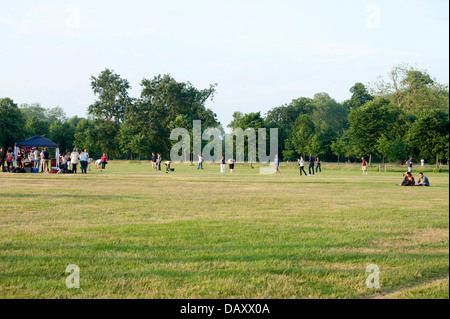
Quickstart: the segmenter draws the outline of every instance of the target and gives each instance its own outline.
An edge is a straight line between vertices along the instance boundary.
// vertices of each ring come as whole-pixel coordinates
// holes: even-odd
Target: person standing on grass
[[[30,162],[32,166],[33,167],[34,167],[35,159],[34,154],[34,150],[30,150],[29,154],[28,155],[28,159]]]
[[[157,156],[152,152],[151,158],[152,166],[153,171],[156,171],[157,169]]]
[[[35,147],[34,154],[35,163],[34,161],[34,167],[39,169],[41,163],[40,158],[40,153],[37,147],[36,149]]]
[[[316,158],[316,172],[318,172],[318,169],[321,173],[321,162],[318,156]]]
[[[45,174],[50,172],[49,163],[50,165],[50,155],[47,149],[48,148],[44,148],[43,155],[44,165],[43,169]]]
[[[161,171],[161,167],[162,157],[161,153],[159,153],[158,152],[157,157],[158,170]]]
[[[0,147],[0,172],[4,173],[4,164],[6,155],[3,149],[3,147]]]
[[[406,163],[407,163],[408,167],[408,172],[412,173],[412,163],[413,165],[412,161],[412,157],[410,156]]]
[[[274,163],[275,163],[276,170],[276,174],[280,174],[281,176],[281,172],[279,168],[280,166],[280,160],[278,156],[279,155],[275,155]]]
[[[298,161],[298,164],[300,168],[300,176],[302,176],[302,170],[306,177],[307,175],[307,174],[305,170],[304,171],[305,161],[303,157],[302,155]]]
[[[226,165],[225,158],[226,157],[222,156],[220,166],[220,171],[221,173],[225,173],[226,171]]]
[[[366,175],[368,175],[367,168],[367,162],[363,156],[362,158],[362,166],[363,176]]]
[[[80,155],[80,162],[81,170],[82,174],[87,174],[87,164],[89,159],[89,155],[87,151],[87,149],[83,149],[81,154]]]
[[[421,162],[421,167],[424,167],[425,161],[422,157]]]
[[[203,169],[203,157],[200,155],[198,155],[198,169],[204,170]]]
[[[80,155],[77,148],[74,148],[72,153],[71,154],[71,159],[72,167],[72,171],[75,175],[77,173],[77,169],[79,158],[80,160]]]
[[[235,162],[233,158],[230,158],[228,161],[230,172],[231,173],[233,173],[234,169]]]
[[[7,169],[8,172],[11,172],[11,167],[13,162],[13,158],[14,158],[12,153],[12,149],[10,148],[9,147],[6,153],[6,157]]]
[[[312,175],[314,175],[314,169],[315,159],[312,155],[311,153],[309,156],[309,176],[311,175],[311,171],[312,171]]]
[[[104,152],[101,158],[102,169],[105,169],[105,165],[107,164],[107,157],[105,153]]]

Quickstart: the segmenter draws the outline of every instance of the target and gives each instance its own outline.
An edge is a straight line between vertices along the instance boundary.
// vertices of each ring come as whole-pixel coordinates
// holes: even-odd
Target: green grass
[[[449,180],[448,167],[443,167],[444,173],[433,173],[431,166],[424,169],[433,187],[398,187],[404,168],[393,166],[385,173],[378,173],[378,166],[370,167],[368,176],[363,177],[359,166],[322,164],[323,172],[311,177],[299,176],[295,164],[282,166],[282,176],[258,174],[260,169],[238,164],[234,174],[220,174],[218,165],[206,165],[205,170],[199,172],[194,165],[174,165],[175,173],[153,173],[148,163],[111,161],[105,171],[92,169],[87,175],[0,174],[0,298],[379,298],[449,298],[448,282],[449,270]],[[67,289],[65,268],[69,263],[80,266],[81,289]],[[380,267],[380,289],[368,289],[364,283],[368,275],[365,270],[370,263]]]

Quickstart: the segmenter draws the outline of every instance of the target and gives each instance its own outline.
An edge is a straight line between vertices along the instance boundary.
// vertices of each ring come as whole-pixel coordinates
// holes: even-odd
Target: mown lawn
[[[361,176],[360,166],[352,166],[323,164],[323,172],[311,177],[299,176],[295,166],[283,166],[281,176],[259,174],[259,169],[238,165],[234,174],[220,174],[218,166],[208,164],[202,172],[189,165],[176,165],[173,174],[153,173],[148,162],[136,163],[111,161],[105,171],[93,170],[87,175],[0,174],[0,298],[379,298],[449,298],[448,282],[449,270],[449,174],[426,172],[433,187],[397,187],[402,179],[402,168],[392,168],[386,173],[378,173],[378,167],[371,168],[368,176]],[[67,289],[65,269],[70,263],[80,266],[80,289]],[[380,289],[366,288],[366,266],[376,264],[380,269]]]

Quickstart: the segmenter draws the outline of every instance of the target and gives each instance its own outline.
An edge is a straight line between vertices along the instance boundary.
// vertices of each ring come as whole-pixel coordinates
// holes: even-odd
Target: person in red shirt
[[[102,158],[101,156],[102,164],[102,169],[105,169],[105,165],[107,164],[107,157],[105,153],[104,152]]]
[[[363,156],[362,158],[362,167],[363,175],[367,175],[368,174],[367,169],[367,162]]]

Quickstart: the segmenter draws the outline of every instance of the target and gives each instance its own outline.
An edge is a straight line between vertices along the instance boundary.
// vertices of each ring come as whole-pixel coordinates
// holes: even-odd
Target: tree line
[[[409,156],[438,162],[449,159],[449,96],[448,85],[439,83],[425,71],[403,64],[394,67],[386,77],[380,77],[374,82],[367,85],[358,82],[350,88],[351,98],[340,103],[325,93],[316,93],[313,98],[300,97],[287,104],[275,107],[263,115],[259,112],[251,113],[234,112],[232,122],[226,126],[232,129],[278,128],[278,154],[284,160],[294,161],[301,155],[312,153],[328,161],[353,160],[365,155],[371,160],[396,162],[404,160]],[[170,141],[170,133],[174,128],[181,127],[188,129],[192,133],[192,120],[201,120],[203,129],[210,127],[219,128],[225,137],[225,132],[215,113],[204,105],[209,100],[213,100],[218,84],[213,84],[204,89],[197,89],[189,82],[178,82],[169,75],[160,75],[140,81],[141,93],[139,98],[131,98],[128,92],[131,88],[129,82],[109,69],[104,69],[97,77],[91,76],[91,87],[97,99],[88,107],[88,116],[84,118],[76,116],[68,118],[60,106],[47,109],[38,104],[24,104],[17,106],[11,98],[0,98],[0,145],[7,147],[26,138],[36,135],[47,137],[59,144],[61,149],[88,148],[91,155],[98,156],[105,151],[110,157],[135,159],[148,158],[151,152],[161,152],[165,157],[169,156],[171,146],[177,141]]]

